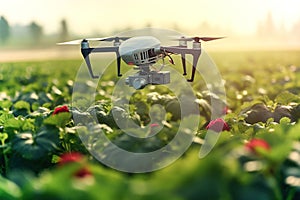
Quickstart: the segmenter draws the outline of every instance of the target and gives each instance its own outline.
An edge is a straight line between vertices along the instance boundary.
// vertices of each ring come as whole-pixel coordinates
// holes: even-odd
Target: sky
[[[0,0],[0,16],[4,15],[12,26],[17,24],[24,25],[29,24],[32,20],[42,25],[45,33],[53,33],[59,31],[59,23],[62,18],[66,19],[70,30],[78,35],[97,33],[108,33],[114,30],[125,28],[132,28],[130,29],[142,28],[149,24],[157,28],[171,28],[177,26],[186,31],[186,32],[197,31],[201,23],[206,22],[213,26],[217,26],[222,28],[222,30],[229,31],[242,35],[252,34],[256,31],[257,23],[265,19],[268,13],[272,13],[273,18],[275,25],[289,29],[297,22],[300,21],[300,1],[296,0],[180,0],[109,0]]]

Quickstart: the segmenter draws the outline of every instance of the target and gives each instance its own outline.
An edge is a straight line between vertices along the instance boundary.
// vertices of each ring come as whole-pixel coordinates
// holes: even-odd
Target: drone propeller
[[[121,40],[123,40],[123,41],[128,39],[131,37],[121,37],[115,36],[117,37],[112,37],[98,38],[89,38],[86,40],[91,41],[113,41],[117,42]]]
[[[77,45],[82,44],[80,43],[84,40],[82,39],[78,39],[80,40],[76,40],[65,42],[57,43],[57,45]]]
[[[123,41],[128,39],[131,37],[119,37],[115,36],[117,37],[112,37],[96,38],[90,38],[75,40],[66,42],[58,43],[56,44],[61,45],[77,45],[81,44],[83,40],[88,41],[110,41],[119,42],[120,40],[124,40]]]
[[[210,41],[225,38],[223,37],[185,37],[183,36],[180,38],[174,40],[183,41],[191,41],[200,42],[200,40],[204,41],[207,42],[205,41]]]

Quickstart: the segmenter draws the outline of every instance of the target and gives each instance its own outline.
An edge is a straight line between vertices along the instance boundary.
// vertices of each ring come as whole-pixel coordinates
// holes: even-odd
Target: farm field
[[[208,53],[216,64],[222,78],[226,93],[226,98],[211,93],[199,75],[192,85],[200,115],[197,130],[190,129],[186,134],[195,134],[194,142],[180,158],[165,168],[152,172],[138,174],[122,172],[107,167],[90,154],[90,149],[95,148],[100,151],[99,142],[86,133],[98,134],[97,129],[104,130],[106,136],[115,144],[131,152],[142,153],[154,151],[167,145],[175,136],[181,124],[179,101],[170,90],[162,86],[148,86],[144,89],[135,92],[130,99],[130,105],[121,106],[112,104],[112,94],[117,81],[115,63],[111,63],[100,82],[93,82],[86,76],[78,76],[78,71],[83,62],[79,59],[5,62],[0,62],[0,199],[117,199],[198,199],[245,200],[249,199],[266,200],[295,200],[300,198],[300,126],[298,122],[300,117],[300,51],[248,51],[212,52]],[[150,126],[149,133],[156,128],[161,129],[157,134],[144,140],[140,140],[129,137],[119,128],[113,117],[114,112],[119,113],[120,121],[133,121],[141,127]],[[203,158],[199,159],[199,150],[203,144],[208,128],[214,130],[215,126],[219,135],[217,143],[209,154]],[[166,118],[155,123],[149,120],[149,108],[158,103],[166,109]],[[211,119],[212,107],[212,99],[224,105],[223,119]],[[96,92],[92,104],[87,98],[84,88],[94,88]],[[179,64],[174,68],[181,73]],[[73,90],[75,83],[80,90]],[[174,56],[175,63],[181,63]],[[124,66],[124,71],[131,68]],[[94,117],[98,123],[93,122]]]

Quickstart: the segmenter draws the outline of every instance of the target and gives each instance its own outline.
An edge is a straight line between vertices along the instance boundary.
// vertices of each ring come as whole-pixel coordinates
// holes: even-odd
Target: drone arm
[[[102,47],[94,48],[93,52],[114,52],[116,53],[117,61],[117,72],[118,76],[122,76],[121,71],[121,59],[119,51],[119,47],[117,46],[113,46],[115,47]]]
[[[90,74],[92,78],[99,78],[99,76],[94,75],[92,69],[89,57],[90,52],[91,53],[109,52],[115,52],[117,57],[117,68],[118,76],[122,76],[120,72],[121,58],[119,52],[119,48],[117,47],[99,47],[95,48],[82,48],[81,51],[86,63]]]
[[[96,48],[91,48],[93,53],[104,52],[117,52],[119,48],[117,47],[98,47]]]
[[[193,55],[193,65],[191,78],[187,81],[192,82],[194,79],[195,73],[198,61],[201,53],[201,49],[189,49],[185,47],[175,46],[173,47],[161,47],[161,51],[170,53],[181,54],[182,58],[182,59],[184,74],[186,74],[186,62],[185,56],[186,54],[190,54]]]

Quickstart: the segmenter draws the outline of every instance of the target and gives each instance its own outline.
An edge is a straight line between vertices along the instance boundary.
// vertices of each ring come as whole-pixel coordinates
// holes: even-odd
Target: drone
[[[135,74],[127,77],[125,83],[131,87],[135,88],[136,90],[141,89],[150,84],[153,85],[161,85],[170,83],[170,71],[161,71],[164,66],[164,58],[168,57],[171,64],[175,64],[171,56],[173,54],[181,55],[181,58],[183,70],[183,76],[187,75],[186,64],[186,55],[192,54],[193,58],[191,78],[186,81],[193,82],[194,80],[196,68],[201,52],[201,41],[209,41],[223,38],[225,37],[184,37],[184,36],[174,39],[179,42],[179,46],[161,46],[161,42],[156,37],[150,36],[139,36],[131,37],[113,36],[115,37],[95,38],[90,38],[82,39],[59,43],[57,45],[81,45],[81,52],[87,66],[91,78],[98,80],[99,76],[94,74],[91,64],[89,56],[92,53],[112,52],[116,54],[117,60],[117,75],[122,77],[121,70],[121,58],[127,65],[135,65],[138,72]],[[89,41],[101,41],[112,42],[113,46],[99,47],[89,47]],[[159,59],[163,59],[163,65],[158,69],[152,69],[153,64],[157,63]],[[188,42],[193,42],[192,48],[188,48]]]

